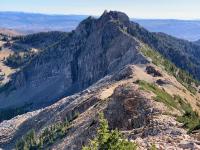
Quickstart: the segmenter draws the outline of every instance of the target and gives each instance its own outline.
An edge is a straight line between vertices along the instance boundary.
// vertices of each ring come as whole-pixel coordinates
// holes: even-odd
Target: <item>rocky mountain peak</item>
[[[106,9],[100,18],[100,20],[102,20],[104,22],[111,21],[109,20],[114,20],[118,21],[122,23],[128,23],[129,22],[129,18],[125,13],[117,11],[106,11]]]
[[[127,26],[130,22],[129,17],[124,13],[117,11],[109,11],[109,12],[105,10],[103,14],[97,19],[91,16],[81,22],[75,31],[79,34],[77,35],[88,35],[92,32],[98,30],[102,28],[109,23],[111,23],[111,30],[113,30],[114,26],[115,26],[113,22],[117,22],[117,25],[120,24]],[[110,33],[110,30],[109,31]]]

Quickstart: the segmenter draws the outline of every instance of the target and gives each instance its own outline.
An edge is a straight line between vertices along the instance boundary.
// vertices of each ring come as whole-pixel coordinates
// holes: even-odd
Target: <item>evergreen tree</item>
[[[91,140],[90,141],[88,146],[84,146],[83,149],[84,150],[136,150],[137,147],[136,144],[125,140],[122,135],[118,130],[115,130],[109,131],[108,121],[105,119],[103,113],[100,113],[99,116],[99,123],[100,123],[99,127],[97,131],[97,136],[95,139]]]

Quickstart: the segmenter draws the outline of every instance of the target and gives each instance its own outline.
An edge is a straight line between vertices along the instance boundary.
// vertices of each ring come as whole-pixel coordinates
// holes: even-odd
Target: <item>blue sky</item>
[[[126,13],[131,17],[138,18],[164,18],[187,19],[200,19],[200,0],[0,0],[0,11],[17,11],[41,13],[52,14],[79,14],[96,15],[100,15],[105,9],[110,10],[117,10],[122,11]]]

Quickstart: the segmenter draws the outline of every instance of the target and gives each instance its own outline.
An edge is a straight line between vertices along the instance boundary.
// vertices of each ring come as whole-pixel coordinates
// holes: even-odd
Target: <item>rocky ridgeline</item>
[[[88,140],[95,136],[98,123],[98,112],[104,112],[105,116],[108,121],[110,128],[113,129],[118,128],[128,140],[138,143],[139,149],[148,149],[153,144],[160,149],[172,148],[173,149],[199,149],[200,143],[191,136],[187,134],[186,130],[182,128],[182,124],[176,121],[176,118],[171,115],[166,115],[169,113],[180,114],[175,111],[168,108],[163,103],[157,102],[151,98],[151,93],[141,91],[136,81],[138,75],[142,75],[141,71],[147,75],[143,77],[150,77],[146,70],[149,66],[141,68],[137,66],[129,65],[120,70],[120,72],[114,74],[106,77],[100,80],[95,84],[83,91],[74,95],[64,98],[52,105],[36,112],[24,114],[13,119],[0,124],[0,130],[1,136],[0,143],[0,147],[6,149],[10,149],[15,146],[16,141],[23,135],[27,133],[30,129],[34,129],[38,136],[47,127],[59,122],[63,122],[65,119],[72,120],[66,135],[58,139],[52,144],[47,147],[51,149],[79,149],[88,142]],[[155,70],[162,75],[161,79],[165,77],[161,71],[151,66],[151,70]],[[152,73],[151,77],[157,79]],[[80,114],[74,119],[75,114]]]

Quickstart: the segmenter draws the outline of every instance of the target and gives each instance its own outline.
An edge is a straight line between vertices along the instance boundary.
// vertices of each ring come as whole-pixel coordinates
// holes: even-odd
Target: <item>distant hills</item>
[[[21,32],[17,32],[17,30],[5,28],[0,28],[0,33],[11,36],[22,35],[24,34]]]
[[[138,23],[142,26],[151,31],[156,32],[163,32],[176,37],[192,41],[196,41],[196,40],[200,39],[200,20],[152,20],[138,19],[134,19],[134,21]]]
[[[16,30],[16,32],[26,34],[47,31],[70,31],[76,28],[77,25],[84,19],[88,17],[89,16],[83,15],[48,15],[32,13],[12,12],[0,12],[0,20],[2,20],[0,23],[0,28],[7,28]],[[163,32],[165,33],[179,38],[188,40],[193,41],[197,41],[200,37],[200,20],[168,20],[148,19],[130,19],[133,21],[138,23],[149,30],[153,32]]]
[[[193,43],[200,45],[200,40],[198,40]]]
[[[0,20],[1,20],[0,24],[0,28],[7,28],[16,30],[18,32],[25,33],[25,34],[29,33],[33,33],[47,31],[70,31],[76,27],[79,23],[81,21],[87,17],[88,16],[80,15],[48,15],[31,13],[13,12],[0,12]]]
[[[83,20],[89,16],[85,15],[49,15],[32,13],[12,12],[0,12],[0,20],[2,20],[0,23],[0,28],[7,28],[16,30],[16,32],[19,32],[25,34],[29,33],[33,33],[47,31],[70,31],[76,28],[77,25]],[[133,21],[138,23],[149,30],[153,32],[163,32],[170,35],[180,38],[192,41],[197,41],[200,37],[200,20],[170,20],[148,19],[130,19]]]

